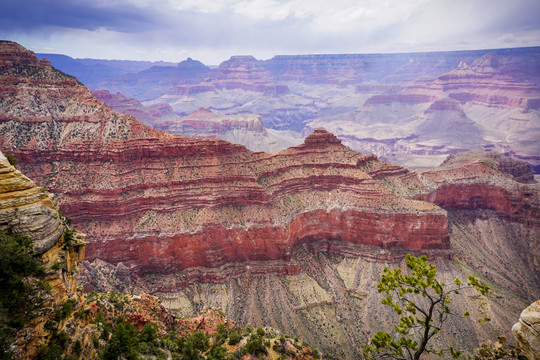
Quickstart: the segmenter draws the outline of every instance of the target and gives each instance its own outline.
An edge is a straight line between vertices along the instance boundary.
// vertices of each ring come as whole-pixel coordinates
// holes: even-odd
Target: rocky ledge
[[[11,165],[7,158],[0,151],[0,230],[15,236],[26,236],[33,239],[33,251],[37,254],[42,254],[51,248],[62,235],[64,228],[59,217],[55,201],[52,195],[41,188],[36,187],[34,183]]]

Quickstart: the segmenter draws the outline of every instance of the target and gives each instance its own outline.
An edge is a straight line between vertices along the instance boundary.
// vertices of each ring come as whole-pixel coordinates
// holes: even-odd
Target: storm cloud
[[[63,53],[75,57],[111,58],[179,61],[188,56],[199,59],[208,64],[216,64],[235,54],[251,54],[259,58],[267,58],[279,54],[397,52],[428,51],[533,46],[540,45],[540,26],[538,20],[540,4],[537,0],[360,0],[248,0],[100,0],[90,1],[68,0],[21,0],[0,2],[0,37],[18,42],[37,52]]]

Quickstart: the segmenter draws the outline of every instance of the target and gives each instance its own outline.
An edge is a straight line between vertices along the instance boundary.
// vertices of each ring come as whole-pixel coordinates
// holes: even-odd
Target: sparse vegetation
[[[18,159],[12,154],[8,152],[7,152],[3,155],[5,155],[11,166],[17,167],[18,163]]]
[[[109,293],[90,293],[86,299],[96,302],[101,310],[94,316],[94,321],[100,333],[100,337],[92,340],[100,358],[107,359],[115,359],[119,358],[130,359],[194,359],[223,360],[242,359],[246,354],[259,358],[271,354],[272,345],[280,340],[272,333],[262,328],[253,329],[250,325],[243,329],[246,335],[241,335],[238,327],[221,323],[216,324],[215,332],[208,332],[201,330],[191,331],[178,324],[167,330],[163,326],[151,321],[146,323],[139,332],[128,323],[129,314],[141,312],[133,307],[133,300],[129,300],[129,296],[116,292]],[[282,335],[283,339],[287,338],[292,348],[277,354],[282,355],[281,359],[291,359],[296,358],[301,354],[308,357],[319,358],[318,351],[302,345],[299,340],[295,343],[296,347],[292,347],[292,337]],[[219,318],[225,315],[219,310],[210,310],[212,314],[217,314]],[[148,301],[149,297],[144,297],[136,303]],[[115,317],[111,318],[112,314],[121,314]],[[126,333],[131,338],[128,342]]]
[[[34,317],[38,301],[40,288],[37,277],[44,275],[44,269],[41,263],[31,254],[31,240],[26,237],[16,237],[0,232],[0,277],[0,335],[0,353],[10,354],[9,343],[16,330],[19,329]]]

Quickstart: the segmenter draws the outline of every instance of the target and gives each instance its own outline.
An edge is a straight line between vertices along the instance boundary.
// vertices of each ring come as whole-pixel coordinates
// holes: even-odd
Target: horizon
[[[505,0],[390,0],[382,2],[374,0],[337,0],[331,3],[321,0],[155,0],[126,0],[85,2],[81,0],[21,0],[0,3],[0,38],[10,39],[37,53],[63,54],[73,58],[118,59],[141,61],[175,61],[189,57],[199,60],[206,64],[218,64],[236,54],[249,54],[259,59],[268,59],[276,55],[365,54],[408,53],[532,47],[540,46],[540,27],[536,14],[540,13],[540,3],[536,0],[517,0],[509,2]]]
[[[264,59],[260,58],[254,57],[257,61],[265,61],[280,57],[294,57],[298,56],[303,57],[334,56],[380,55],[396,55],[417,54],[440,53],[465,52],[474,52],[495,51],[521,49],[529,49],[540,48],[540,44],[535,46],[510,47],[496,48],[488,48],[470,49],[422,51],[400,52],[359,53],[328,53],[284,54],[276,54]],[[74,57],[61,53],[48,53],[35,51],[28,48],[36,54],[43,55],[49,55],[66,56],[76,60],[88,60],[111,61],[136,61],[157,63],[161,62],[178,64],[183,61],[190,59],[194,61],[199,61],[208,66],[218,66],[223,62],[230,60],[234,57],[254,56],[250,54],[234,54],[218,63],[207,64],[202,61],[191,56],[175,61],[170,61],[161,59],[155,60],[149,60],[145,59],[137,60],[133,59],[85,57],[86,58]],[[18,43],[14,41],[5,39],[0,39],[0,41],[10,41]]]

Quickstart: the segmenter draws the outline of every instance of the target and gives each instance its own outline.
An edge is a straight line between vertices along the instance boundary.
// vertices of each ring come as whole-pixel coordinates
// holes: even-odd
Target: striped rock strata
[[[0,151],[0,230],[15,236],[26,236],[33,239],[33,251],[38,254],[42,254],[51,248],[61,236],[64,230],[59,217],[55,201],[52,195],[41,188],[36,187],[34,183],[11,165],[5,156]]]
[[[287,260],[299,245],[315,240],[332,239],[387,248],[394,247],[421,249],[448,248],[447,213],[437,206],[426,202],[401,198],[382,187],[357,165],[369,160],[377,162],[383,168],[392,166],[379,162],[371,155],[357,153],[342,145],[340,140],[323,130],[317,130],[300,145],[275,154],[253,153],[244,147],[217,140],[202,140],[179,137],[147,128],[131,116],[113,112],[74,79],[64,75],[32,56],[30,52],[13,43],[4,42],[1,47],[4,64],[0,63],[3,100],[0,104],[0,147],[14,152],[20,161],[21,167],[41,185],[58,194],[63,210],[74,219],[74,224],[88,235],[87,255],[91,259],[97,257],[114,262],[122,262],[140,272],[172,272],[193,267],[215,267],[231,262],[250,260]]]

